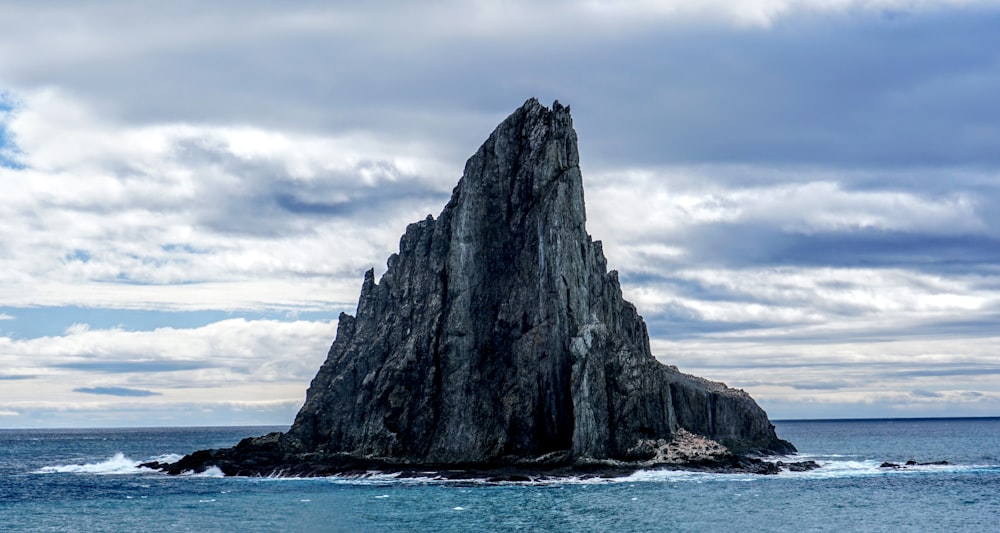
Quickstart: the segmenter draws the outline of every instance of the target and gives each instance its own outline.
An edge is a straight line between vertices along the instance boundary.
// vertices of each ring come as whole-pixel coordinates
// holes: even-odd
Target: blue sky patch
[[[87,361],[54,365],[60,368],[111,374],[138,373],[171,372],[193,370],[198,370],[215,366],[207,362],[189,361]]]
[[[15,159],[19,151],[5,123],[8,116],[16,109],[12,97],[8,92],[0,91],[0,167],[15,169],[21,169],[25,167]]]
[[[117,396],[120,397],[145,397],[161,395],[161,393],[140,389],[135,389],[120,387],[81,387],[73,389],[76,392],[88,394]]]
[[[169,243],[161,246],[163,251],[174,253],[203,254],[210,252],[207,250],[198,249],[187,243]]]
[[[72,261],[78,261],[83,263],[87,263],[91,258],[91,254],[84,250],[77,249],[70,253],[66,255],[66,260],[71,262]]]
[[[0,335],[20,339],[64,335],[67,329],[76,324],[86,324],[92,329],[123,329],[129,331],[146,331],[167,327],[181,329],[202,327],[217,322],[230,319],[291,321],[298,320],[327,322],[336,320],[340,310],[327,312],[304,312],[293,314],[284,311],[262,312],[190,311],[168,311],[70,307],[6,307],[0,306],[0,316],[12,317],[0,322]]]
[[[0,386],[5,395],[0,424],[112,426],[290,422],[327,350],[340,309],[353,311],[364,270],[386,264],[407,224],[442,211],[467,159],[501,120],[529,97],[572,105],[587,198],[588,232],[607,241],[608,267],[620,270],[621,285],[646,320],[654,353],[665,362],[720,381],[772,384],[747,390],[777,418],[832,416],[992,415],[1000,411],[996,352],[1000,306],[1000,110],[997,104],[1000,8],[987,2],[803,1],[717,2],[710,11],[695,0],[681,0],[673,12],[640,1],[597,12],[591,3],[493,2],[489,24],[455,27],[433,10],[389,9],[369,3],[300,3],[295,16],[317,22],[309,31],[288,31],[283,4],[223,1],[204,4],[195,22],[235,21],[197,38],[173,31],[192,19],[163,2],[138,12],[125,3],[81,4],[55,18],[42,3],[24,2],[0,38],[5,49],[32,50],[31,58],[0,56],[0,288],[0,344],[6,343]],[[95,405],[28,407],[75,389]],[[450,19],[482,18],[480,2],[449,5]],[[525,10],[566,21],[559,25],[525,22]],[[340,31],[341,13],[357,23],[355,31]],[[154,407],[134,398],[162,390]],[[159,373],[154,382],[110,381]],[[45,19],[49,32],[15,21]]]

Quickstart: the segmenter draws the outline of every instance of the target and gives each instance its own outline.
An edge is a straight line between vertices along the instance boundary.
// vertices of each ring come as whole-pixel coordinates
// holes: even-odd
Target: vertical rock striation
[[[616,271],[608,272],[601,244],[586,233],[584,199],[576,137],[569,109],[556,102],[550,111],[532,98],[503,122],[468,161],[462,177],[441,215],[409,225],[378,284],[370,270],[365,276],[356,316],[341,315],[336,340],[286,438],[304,449],[397,460],[406,463],[498,463],[566,451],[574,457],[625,458],[641,440],[671,438],[681,427],[740,450],[779,451],[788,447],[777,439],[765,414],[746,393],[680,373],[657,362],[650,352],[646,326],[633,305],[623,299]]]
[[[642,459],[655,455],[655,442],[669,441],[684,430],[719,442],[737,452],[787,452],[795,449],[777,437],[765,413],[746,393],[682,373],[655,360],[650,351],[646,326],[633,305],[623,299],[616,271],[608,271],[601,244],[586,233],[584,199],[576,136],[568,107],[555,103],[550,110],[532,98],[501,123],[467,163],[463,175],[441,215],[409,225],[379,282],[371,271],[366,272],[355,316],[341,314],[335,341],[307,392],[307,399],[287,433],[240,443],[245,451],[271,447],[286,464],[303,457],[347,457],[409,465],[509,465],[546,456],[572,461],[595,459]]]

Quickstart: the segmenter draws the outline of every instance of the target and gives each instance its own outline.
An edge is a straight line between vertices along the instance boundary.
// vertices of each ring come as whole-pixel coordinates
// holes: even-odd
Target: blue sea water
[[[563,479],[549,482],[490,484],[478,481],[454,482],[374,476],[363,479],[326,478],[314,479],[224,478],[214,473],[173,477],[136,467],[141,460],[171,460],[196,449],[231,446],[244,437],[281,429],[268,427],[48,430],[0,430],[0,531],[682,531],[1000,531],[1000,418],[775,422],[780,436],[798,445],[801,459],[815,459],[823,468],[810,472],[765,476],[646,471],[614,480]],[[952,464],[892,470],[878,468],[883,461],[902,463],[910,459],[920,462],[945,460]]]

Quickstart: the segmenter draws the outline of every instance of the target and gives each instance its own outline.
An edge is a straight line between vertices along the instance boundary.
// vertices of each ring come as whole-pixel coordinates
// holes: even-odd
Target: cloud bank
[[[590,234],[604,241],[610,267],[620,269],[624,292],[647,319],[655,353],[666,363],[749,390],[775,418],[994,415],[1000,412],[994,349],[1000,308],[1000,108],[996,107],[1000,11],[992,2],[763,0],[743,2],[695,1],[345,3],[37,3],[6,6],[0,33],[0,414],[8,426],[289,422],[332,339],[339,311],[353,312],[364,269],[381,270],[407,224],[440,211],[462,171],[462,164],[500,120],[529,96],[571,104],[580,138]]]

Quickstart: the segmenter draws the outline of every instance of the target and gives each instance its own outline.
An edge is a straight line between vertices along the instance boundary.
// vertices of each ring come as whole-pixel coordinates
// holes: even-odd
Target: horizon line
[[[206,429],[215,428],[219,429],[254,428],[289,428],[292,424],[237,424],[235,425],[205,425],[151,426],[102,426],[80,427],[59,426],[47,427],[0,427],[0,432],[5,431],[60,430],[65,431],[110,430],[129,430],[186,429]],[[775,419],[770,422],[774,423],[794,423],[817,422],[825,423],[846,422],[898,422],[941,421],[947,420],[958,421],[993,420],[1000,420],[1000,415],[993,416],[953,416],[931,417],[882,417],[860,418],[819,418]]]

